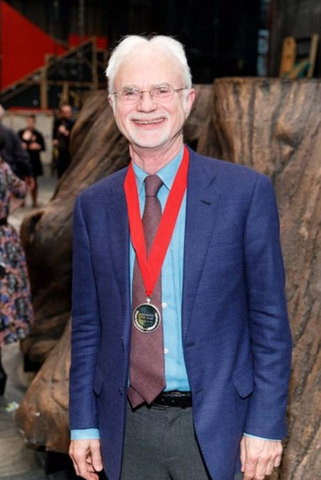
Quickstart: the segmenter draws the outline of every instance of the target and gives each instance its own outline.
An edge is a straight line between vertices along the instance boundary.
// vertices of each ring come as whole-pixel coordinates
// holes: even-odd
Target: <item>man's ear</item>
[[[108,96],[108,100],[111,107],[114,113],[115,113],[115,97],[113,95],[109,94]]]
[[[195,100],[195,95],[196,93],[194,88],[191,88],[188,93],[185,102],[185,109],[186,119],[187,119],[191,111],[193,104]]]

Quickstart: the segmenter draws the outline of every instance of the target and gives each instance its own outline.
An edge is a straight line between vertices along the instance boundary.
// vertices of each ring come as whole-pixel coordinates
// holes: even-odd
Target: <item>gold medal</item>
[[[150,333],[156,330],[160,324],[161,320],[161,316],[159,311],[156,306],[151,304],[149,299],[147,299],[147,303],[144,303],[136,307],[136,308],[133,312],[133,324],[140,332],[145,333]]]

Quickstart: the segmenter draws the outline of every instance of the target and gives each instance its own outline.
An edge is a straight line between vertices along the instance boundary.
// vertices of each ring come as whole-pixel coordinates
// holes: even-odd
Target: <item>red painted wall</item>
[[[71,34],[68,38],[68,43],[70,47],[76,47],[82,43],[83,42],[90,39],[92,37],[88,36],[85,36],[81,37],[78,35]],[[104,50],[107,50],[108,45],[106,37],[98,36],[95,37],[96,41],[96,48]]]
[[[5,2],[0,0],[0,33],[1,37],[0,42],[0,56],[2,52],[1,79],[0,88],[4,88],[24,76],[44,65],[46,54],[61,54],[66,51],[52,38]]]

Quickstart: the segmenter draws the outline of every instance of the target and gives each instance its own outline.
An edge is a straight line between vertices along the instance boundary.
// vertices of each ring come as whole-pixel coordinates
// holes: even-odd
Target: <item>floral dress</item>
[[[19,198],[24,198],[27,192],[26,184],[15,175],[7,164],[0,159],[0,347],[26,337],[30,330],[31,323],[33,318],[33,311],[31,302],[30,289],[25,256],[21,244],[19,236],[13,227],[7,223],[7,219],[9,212],[9,205],[10,195]]]

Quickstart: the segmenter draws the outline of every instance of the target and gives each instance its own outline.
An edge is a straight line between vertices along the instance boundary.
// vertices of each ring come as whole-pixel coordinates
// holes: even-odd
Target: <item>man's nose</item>
[[[141,91],[141,98],[138,103],[136,108],[140,111],[152,111],[156,109],[157,105],[152,96],[150,91]]]

